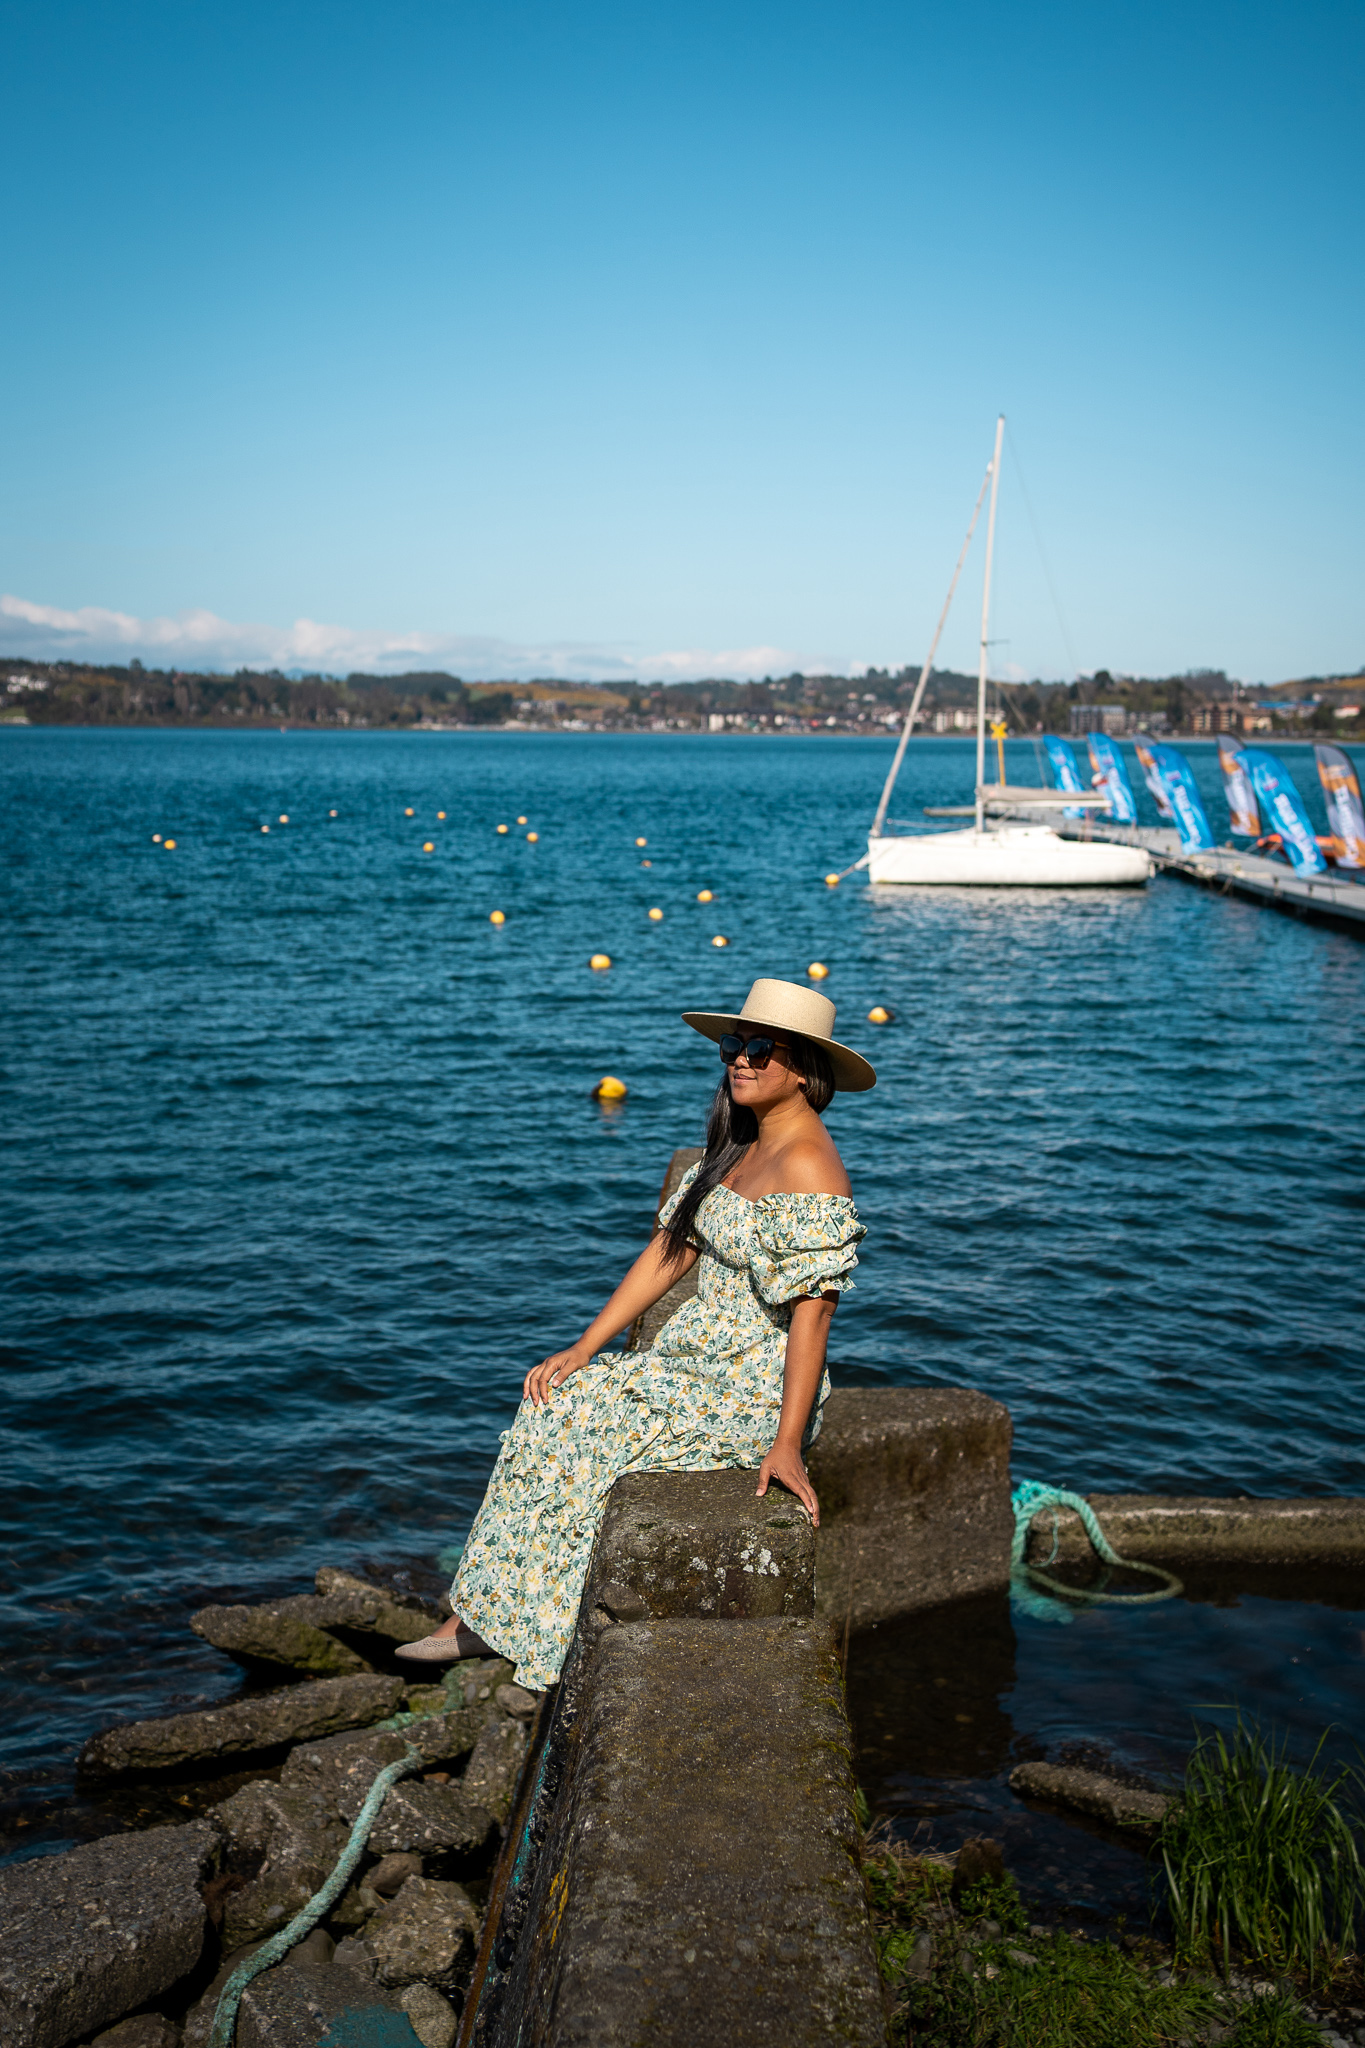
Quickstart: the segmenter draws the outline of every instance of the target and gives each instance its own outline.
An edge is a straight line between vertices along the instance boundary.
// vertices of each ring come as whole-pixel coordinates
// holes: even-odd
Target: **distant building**
[[[1098,730],[1110,735],[1123,735],[1133,728],[1135,721],[1126,706],[1119,704],[1077,704],[1069,706],[1069,727],[1072,736],[1083,736],[1089,732]]]
[[[1272,731],[1273,723],[1269,710],[1261,704],[1236,701],[1213,701],[1198,705],[1190,716],[1190,730],[1197,734],[1248,734]]]

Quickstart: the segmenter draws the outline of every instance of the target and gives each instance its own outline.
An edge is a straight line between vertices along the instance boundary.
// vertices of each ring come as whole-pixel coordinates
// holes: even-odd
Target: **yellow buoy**
[[[662,921],[664,914],[661,908],[653,907],[648,910],[648,916],[651,921]]]
[[[708,889],[704,889],[697,893],[696,900],[700,903],[708,903],[714,900],[713,890]]]
[[[524,815],[519,815],[516,820],[517,824],[523,826],[528,823],[528,818]]]
[[[618,1100],[624,1098],[628,1093],[627,1085],[615,1076],[607,1075],[598,1082],[592,1092],[594,1098],[604,1100]]]
[[[878,1004],[868,1014],[868,1021],[874,1024],[882,1025],[894,1021],[896,1012]]]
[[[437,815],[438,821],[445,821],[447,814],[443,809],[442,811],[438,811]]]
[[[839,874],[833,872],[826,875],[824,879],[827,886],[832,888],[838,886],[841,878]]]
[[[280,814],[279,821],[282,824],[287,824],[289,821],[288,814]]]
[[[405,809],[404,815],[411,818],[414,814],[414,810],[411,806]]]
[[[495,925],[501,926],[506,922],[505,913],[500,910],[494,910],[490,915],[489,921]]]
[[[596,971],[603,971],[609,969],[612,964],[611,958],[608,954],[599,952],[592,955],[589,962],[590,968]]]
[[[638,848],[642,848],[648,844],[647,838],[642,836],[636,838],[635,843]]]
[[[422,850],[426,853],[434,851],[434,842],[424,842]]]
[[[829,968],[821,962],[813,962],[808,966],[807,973],[812,980],[822,980],[828,977]]]
[[[713,947],[722,948],[728,946],[729,942],[728,938],[723,935],[715,935],[712,940]]]
[[[505,824],[499,824],[496,828],[497,834],[507,834],[510,828]]]
[[[528,843],[537,843],[540,835],[535,831],[529,831],[526,836]]]
[[[647,859],[642,860],[641,865],[644,868],[652,868],[652,861],[646,858]]]
[[[165,850],[175,850],[177,842],[173,839],[165,839],[164,844]]]

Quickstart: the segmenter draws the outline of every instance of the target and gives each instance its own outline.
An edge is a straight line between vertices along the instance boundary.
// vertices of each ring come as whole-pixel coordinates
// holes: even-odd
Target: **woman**
[[[830,1388],[824,1364],[828,1327],[863,1236],[842,1162],[819,1118],[838,1088],[860,1092],[876,1085],[871,1065],[830,1037],[836,1011],[830,1000],[798,984],[759,979],[738,1014],[684,1013],[683,1021],[718,1044],[724,1070],[708,1120],[706,1150],[660,1213],[658,1232],[581,1339],[528,1372],[518,1418],[508,1432],[451,1589],[452,1618],[434,1634],[397,1654],[434,1663],[497,1653],[516,1661],[520,1682],[537,1691],[557,1679],[574,1630],[591,1551],[611,1485],[624,1472],[758,1467],[758,1496],[776,1480],[803,1503],[818,1526],[819,1508],[802,1457]],[[671,1316],[648,1351],[620,1353],[599,1348],[648,1309],[699,1259],[698,1293]]]

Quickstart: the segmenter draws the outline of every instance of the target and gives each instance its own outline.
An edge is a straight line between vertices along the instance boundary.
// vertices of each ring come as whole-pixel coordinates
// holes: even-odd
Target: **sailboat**
[[[1108,794],[1007,786],[1000,745],[1000,781],[989,785],[984,778],[991,586],[999,477],[1005,420],[998,416],[994,447],[927,658],[922,669],[870,832],[867,855],[857,865],[866,866],[873,885],[1019,887],[1101,887],[1145,885],[1152,865],[1145,849],[1098,841],[1065,839],[1048,824],[1007,822],[997,814],[1022,808],[1109,808]],[[974,804],[937,814],[974,816],[969,829],[893,834],[884,831],[891,798],[988,486],[990,491],[979,651]]]

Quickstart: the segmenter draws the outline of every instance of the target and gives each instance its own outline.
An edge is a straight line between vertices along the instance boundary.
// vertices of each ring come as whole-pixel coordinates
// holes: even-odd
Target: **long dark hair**
[[[733,1101],[730,1088],[730,1073],[726,1068],[716,1089],[708,1116],[705,1150],[696,1176],[663,1232],[668,1263],[678,1262],[689,1248],[693,1223],[703,1199],[734,1169],[758,1135],[758,1121],[752,1110]],[[836,1092],[832,1066],[824,1049],[794,1034],[784,1042],[804,1085],[803,1093],[810,1108],[821,1116]]]

